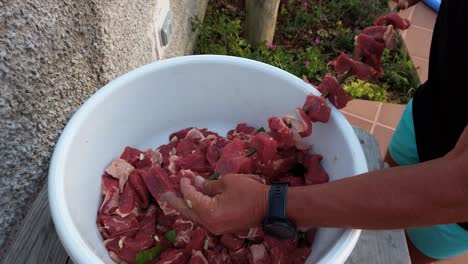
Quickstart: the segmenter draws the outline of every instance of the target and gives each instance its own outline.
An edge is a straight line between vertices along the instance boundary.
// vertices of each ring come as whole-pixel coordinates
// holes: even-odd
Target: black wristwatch
[[[296,233],[296,226],[286,218],[286,199],[288,184],[282,183],[273,183],[269,191],[268,208],[267,215],[263,223],[263,229],[266,234],[273,236],[279,239],[291,239],[295,237]]]

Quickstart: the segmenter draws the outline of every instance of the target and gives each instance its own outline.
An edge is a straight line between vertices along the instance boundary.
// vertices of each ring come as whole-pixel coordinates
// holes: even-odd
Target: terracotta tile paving
[[[350,102],[346,108],[342,109],[342,112],[351,125],[362,128],[376,137],[383,158],[387,150],[389,142],[397,125],[405,106],[406,105],[401,105],[369,101],[356,99]]]

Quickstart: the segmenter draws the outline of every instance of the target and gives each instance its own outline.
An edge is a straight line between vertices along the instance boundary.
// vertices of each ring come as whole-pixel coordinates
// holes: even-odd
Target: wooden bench
[[[51,217],[48,203],[47,186],[44,186],[41,191],[25,219],[22,227],[18,233],[15,240],[1,263],[6,264],[36,263],[67,264],[73,263],[64,249],[56,233]],[[390,230],[388,231],[363,231],[363,232],[355,248],[346,263],[351,264],[373,263],[374,264],[406,264],[411,263],[403,230]],[[371,135],[359,128],[354,129],[363,147],[368,164],[369,170],[382,169],[384,166],[376,140]]]

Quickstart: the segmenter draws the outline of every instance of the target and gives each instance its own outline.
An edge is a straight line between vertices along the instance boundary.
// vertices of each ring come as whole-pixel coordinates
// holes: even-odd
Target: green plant
[[[374,84],[360,80],[354,80],[344,86],[345,91],[355,98],[377,101],[385,101],[387,97],[387,91],[388,85],[386,84],[381,85]]]
[[[323,49],[329,51],[331,56],[327,59],[333,60],[338,53],[343,52],[350,54],[354,53],[354,48],[355,36],[357,35],[355,31],[343,26],[342,20],[336,21],[336,27],[332,29],[329,29],[325,34],[324,30],[318,32],[320,36],[321,34],[322,39]]]
[[[382,66],[385,74],[380,80],[385,83],[393,89],[394,93],[389,99],[398,103],[407,103],[411,98],[416,89],[419,85],[419,79],[416,74],[414,65],[411,59],[404,49],[402,48],[400,43],[399,48],[391,54],[388,50],[384,50],[382,61]]]
[[[242,29],[240,20],[236,19],[232,19],[225,15],[216,13],[215,15],[210,16],[206,16],[203,22],[197,19],[192,19],[192,31],[198,31],[198,37],[195,49],[195,54],[215,54],[230,55],[242,57],[249,57],[251,50],[245,39],[241,37]]]
[[[333,60],[342,52],[353,54],[355,43],[355,36],[359,34],[363,28],[372,25],[376,18],[389,11],[387,0],[281,0],[275,34],[274,43],[269,43],[257,49],[252,48],[243,37],[243,21],[245,17],[244,8],[240,1],[217,1],[211,0],[203,23],[195,18],[192,22],[193,30],[198,30],[198,36],[194,52],[196,54],[219,54],[243,57],[261,61],[283,69],[301,78],[305,76],[314,84],[318,85],[325,74],[331,71],[326,63]],[[399,41],[397,50],[389,52],[385,50],[382,59],[383,68],[385,75],[381,78],[373,78],[367,82],[358,81],[351,79],[346,82],[346,88],[353,97],[372,100],[402,103],[407,103],[411,97],[419,83],[418,78],[411,60]]]
[[[340,20],[341,20],[346,27],[354,28],[355,27],[364,28],[373,24],[376,18],[388,11],[388,0],[328,0],[329,2],[328,6],[330,14],[329,16],[331,21],[335,23]]]

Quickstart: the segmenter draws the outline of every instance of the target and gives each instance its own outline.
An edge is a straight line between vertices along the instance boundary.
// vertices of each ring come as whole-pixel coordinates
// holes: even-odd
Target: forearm
[[[290,188],[288,192],[287,203],[287,216],[300,226],[342,227],[369,229],[388,229],[468,221],[468,193],[466,163],[459,159],[443,158],[412,166],[400,167],[372,172],[326,184],[313,186]]]

